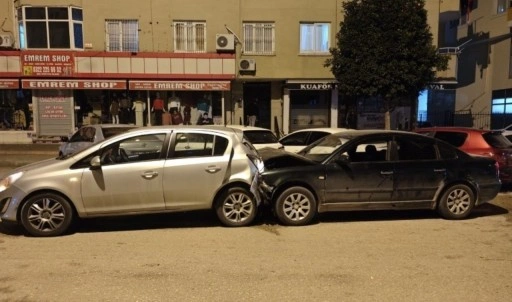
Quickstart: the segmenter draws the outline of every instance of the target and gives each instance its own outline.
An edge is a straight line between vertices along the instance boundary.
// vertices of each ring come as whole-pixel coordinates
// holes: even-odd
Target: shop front
[[[284,97],[284,107],[283,130],[287,133],[306,128],[338,127],[338,93],[335,82],[331,81],[294,81],[290,80],[286,82]]]

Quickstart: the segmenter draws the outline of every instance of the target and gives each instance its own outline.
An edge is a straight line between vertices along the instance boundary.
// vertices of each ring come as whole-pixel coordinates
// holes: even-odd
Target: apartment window
[[[328,54],[329,52],[330,43],[329,39],[330,35],[330,23],[300,23],[300,54]]]
[[[81,8],[69,6],[63,7],[29,6],[21,6],[18,10],[18,24],[20,43],[20,49],[83,49],[83,16]]]
[[[174,48],[175,52],[191,52],[202,53],[206,52],[206,22],[182,21],[177,21],[173,23],[174,27]]]
[[[274,54],[275,50],[275,27],[274,23],[243,23],[244,37],[244,54],[253,54],[270,55]]]
[[[510,0],[497,0],[497,14],[505,13],[508,7]]]
[[[137,20],[106,20],[106,50],[114,52],[117,51],[138,52],[138,39],[139,41],[138,35],[139,29]]]

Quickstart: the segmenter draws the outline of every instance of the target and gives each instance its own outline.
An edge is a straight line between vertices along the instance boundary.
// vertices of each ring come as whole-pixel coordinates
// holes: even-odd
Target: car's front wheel
[[[316,215],[317,211],[315,198],[309,190],[303,187],[291,187],[281,193],[275,203],[275,212],[277,217],[282,224],[294,226],[305,225],[309,223]]]
[[[459,184],[460,185],[455,185],[447,189],[442,196],[439,202],[438,207],[438,211],[441,216],[446,219],[462,219],[467,217],[471,212],[474,206],[475,202],[475,197],[473,191],[469,187],[465,185]]]
[[[216,214],[223,225],[234,227],[247,226],[253,222],[257,213],[257,204],[254,197],[247,189],[240,187],[227,189],[221,196],[216,204]]]
[[[52,193],[42,193],[30,197],[21,209],[21,221],[22,225],[27,232],[33,236],[44,237],[56,236],[61,235],[68,230],[73,218],[73,211],[69,202],[62,196]]]

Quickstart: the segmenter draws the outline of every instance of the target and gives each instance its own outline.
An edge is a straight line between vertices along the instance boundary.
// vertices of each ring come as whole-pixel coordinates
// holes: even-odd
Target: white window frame
[[[275,55],[275,24],[272,22],[244,22],[243,25],[244,38],[243,39],[243,50],[244,54],[259,55]]]
[[[28,6],[20,6],[18,9],[18,29],[20,49],[37,49],[66,50],[84,50],[83,29],[83,12],[81,7],[73,6]],[[46,47],[28,47],[29,43],[27,35],[27,23],[32,23],[30,22],[45,23]],[[69,38],[69,47],[61,48],[63,47],[52,47],[51,42],[52,42],[51,35],[51,23],[67,23]],[[26,9],[44,9],[45,13],[45,18],[37,19],[33,18],[27,19]],[[52,18],[49,9],[56,9],[54,8],[67,9],[68,19]],[[74,16],[74,11],[81,12],[79,15]],[[74,30],[80,30],[77,32]],[[75,35],[77,33],[80,35]]]
[[[174,35],[174,51],[178,53],[206,53],[207,47],[207,40],[206,38],[207,34],[206,30],[207,30],[205,21],[173,21]]]
[[[300,54],[326,55],[330,54],[329,50],[331,41],[331,24],[326,22],[300,22]]]
[[[121,19],[105,19],[106,51],[113,52],[138,52],[139,48],[139,38],[138,34],[139,30],[139,25],[138,20],[128,19],[125,20]]]

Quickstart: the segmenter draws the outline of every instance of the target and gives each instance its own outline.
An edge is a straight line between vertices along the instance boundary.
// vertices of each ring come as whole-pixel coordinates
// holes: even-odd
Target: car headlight
[[[13,174],[12,174],[0,180],[0,192],[2,192],[6,190],[7,189],[23,175],[23,172],[18,172]]]

